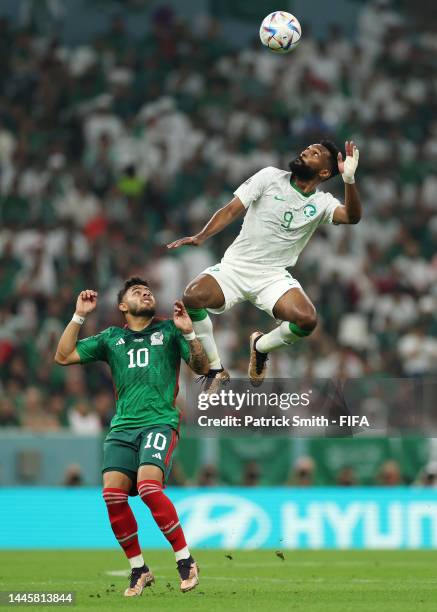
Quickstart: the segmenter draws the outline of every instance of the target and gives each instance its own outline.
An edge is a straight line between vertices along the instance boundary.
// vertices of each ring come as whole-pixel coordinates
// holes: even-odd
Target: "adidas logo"
[[[124,339],[122,338],[121,338],[116,342],[115,346],[122,345],[126,344],[125,343]]]
[[[152,458],[157,458],[161,460],[162,460],[162,457],[160,453],[159,452],[154,454],[153,453]]]

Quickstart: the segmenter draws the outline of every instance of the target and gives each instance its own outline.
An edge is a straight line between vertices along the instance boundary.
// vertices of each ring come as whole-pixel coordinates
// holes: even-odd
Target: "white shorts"
[[[240,264],[233,265],[222,262],[203,270],[202,274],[211,275],[219,284],[223,292],[225,299],[223,307],[218,309],[208,308],[207,310],[215,314],[221,314],[228,310],[238,303],[248,301],[274,318],[273,309],[279,298],[292,288],[301,288],[301,284],[284,269],[271,269],[247,266]]]

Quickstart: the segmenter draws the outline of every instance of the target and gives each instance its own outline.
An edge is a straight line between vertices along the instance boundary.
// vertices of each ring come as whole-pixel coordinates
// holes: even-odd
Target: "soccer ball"
[[[260,27],[260,37],[262,44],[269,48],[272,52],[283,54],[287,53],[294,49],[301,37],[301,27],[299,21],[290,13],[283,11],[276,11],[266,16]]]

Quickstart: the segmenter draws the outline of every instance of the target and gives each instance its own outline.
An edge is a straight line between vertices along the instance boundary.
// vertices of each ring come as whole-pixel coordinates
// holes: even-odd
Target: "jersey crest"
[[[309,218],[313,217],[316,213],[316,207],[312,204],[307,204],[303,210],[305,217]]]
[[[164,340],[164,336],[162,332],[160,331],[156,331],[158,332],[155,332],[151,335],[150,340],[152,346],[157,345],[163,345]]]

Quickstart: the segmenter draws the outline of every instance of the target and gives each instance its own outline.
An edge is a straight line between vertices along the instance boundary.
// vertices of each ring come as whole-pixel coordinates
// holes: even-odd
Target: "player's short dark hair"
[[[323,140],[319,143],[328,150],[330,154],[330,169],[331,173],[329,179],[339,174],[337,158],[340,151],[334,142],[327,140]]]
[[[132,277],[125,281],[123,288],[119,291],[117,296],[118,302],[119,305],[123,300],[125,295],[129,288],[136,285],[141,285],[146,287],[150,287],[147,281],[139,277]]]

